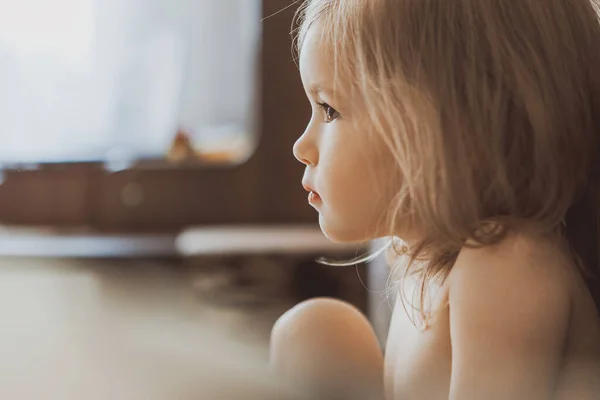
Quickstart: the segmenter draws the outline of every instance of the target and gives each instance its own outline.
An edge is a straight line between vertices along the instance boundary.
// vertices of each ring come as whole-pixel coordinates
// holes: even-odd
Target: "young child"
[[[364,398],[411,399],[593,399],[600,397],[600,323],[597,305],[598,241],[598,209],[600,205],[600,29],[598,0],[309,0],[301,7],[298,40],[300,74],[314,114],[293,152],[306,167],[303,183],[324,233],[335,242],[360,242],[382,237],[399,238],[404,245],[394,247],[400,256],[393,270],[406,277],[399,286],[384,359],[368,321],[350,305],[322,298],[298,305],[279,320],[272,331],[272,364],[286,377],[324,393],[364,393]]]

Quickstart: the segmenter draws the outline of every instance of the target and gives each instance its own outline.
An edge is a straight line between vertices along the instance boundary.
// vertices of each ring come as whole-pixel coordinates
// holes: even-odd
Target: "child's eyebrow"
[[[308,92],[314,95],[318,95],[319,93],[323,93],[328,95],[333,96],[333,90],[327,87],[325,87],[319,84],[313,84],[315,85],[311,85]]]

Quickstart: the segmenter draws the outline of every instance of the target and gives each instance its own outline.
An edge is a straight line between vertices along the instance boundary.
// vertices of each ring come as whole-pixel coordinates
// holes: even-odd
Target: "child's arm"
[[[275,372],[299,386],[308,388],[323,398],[366,399],[383,399],[383,356],[376,336],[367,319],[354,307],[341,301],[330,299],[316,299],[299,304],[282,316],[274,326],[271,339],[271,363]]]
[[[476,399],[495,399],[530,400],[551,398],[559,369],[566,339],[570,309],[570,295],[565,277],[557,266],[550,263],[526,261],[524,257],[501,257],[497,254],[484,256],[476,250],[471,250],[463,259],[458,261],[450,276],[450,318],[452,354],[451,400]]]

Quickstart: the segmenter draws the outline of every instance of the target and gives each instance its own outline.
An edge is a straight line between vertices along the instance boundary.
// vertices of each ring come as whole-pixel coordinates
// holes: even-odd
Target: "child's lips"
[[[321,199],[319,195],[315,192],[311,191],[308,196],[308,202],[313,205],[318,203],[321,202]]]
[[[306,191],[309,192],[308,198],[308,202],[313,205],[318,203],[321,202],[321,198],[317,192],[308,184],[303,182],[303,186]]]

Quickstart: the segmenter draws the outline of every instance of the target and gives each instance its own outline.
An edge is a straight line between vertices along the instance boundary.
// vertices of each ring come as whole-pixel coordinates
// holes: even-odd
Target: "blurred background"
[[[227,334],[265,349],[272,324],[286,309],[307,298],[329,295],[354,303],[372,319],[383,341],[390,309],[384,296],[386,265],[340,269],[321,266],[313,260],[322,256],[345,260],[370,250],[370,246],[332,245],[319,231],[316,213],[308,205],[301,185],[302,167],[292,156],[292,145],[303,130],[310,113],[291,50],[290,26],[298,4],[285,0],[0,0],[0,275],[2,303],[1,354],[10,354],[10,372],[47,374],[48,366],[60,363],[80,372],[84,363],[63,364],[75,346],[81,359],[89,360],[100,347],[106,356],[128,337],[136,344],[150,338],[184,346],[189,337],[180,326],[214,320]],[[29,385],[31,399],[44,386]],[[24,347],[31,353],[23,359]]]

